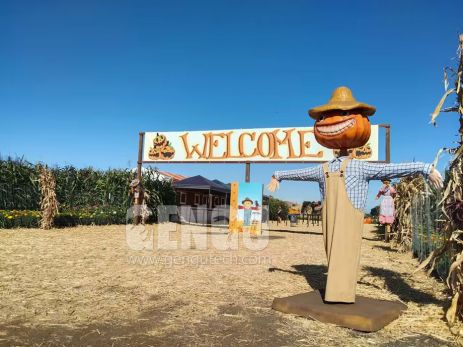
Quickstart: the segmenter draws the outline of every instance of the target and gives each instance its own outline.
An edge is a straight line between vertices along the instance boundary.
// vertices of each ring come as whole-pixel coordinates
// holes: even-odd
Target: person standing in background
[[[390,180],[382,180],[383,185],[380,189],[375,199],[376,200],[383,196],[380,206],[379,223],[385,226],[385,241],[389,241],[390,229],[394,221],[395,212],[394,201],[394,197],[396,194],[396,190],[390,184]]]

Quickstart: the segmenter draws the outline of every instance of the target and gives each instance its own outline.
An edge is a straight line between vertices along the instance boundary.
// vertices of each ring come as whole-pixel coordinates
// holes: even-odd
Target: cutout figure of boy
[[[243,215],[244,213],[243,222],[243,227],[247,227],[251,226],[252,216],[252,211],[258,209],[258,207],[254,207],[253,204],[254,204],[253,200],[248,197],[247,197],[242,201],[242,205],[239,206],[239,209],[243,209]]]
[[[322,216],[323,237],[328,263],[328,274],[324,297],[324,302],[351,303],[355,302],[363,225],[364,211],[369,181],[398,178],[420,173],[427,178],[434,187],[439,188],[443,187],[441,174],[430,164],[416,162],[391,164],[375,163],[348,158],[348,149],[364,146],[369,140],[371,128],[368,117],[373,115],[376,110],[373,106],[359,102],[354,98],[350,89],[346,87],[338,87],[333,93],[327,104],[310,109],[308,114],[315,120],[314,131],[317,142],[328,148],[341,150],[339,156],[325,164],[303,169],[275,172],[267,188],[272,192],[278,189],[281,180],[311,181],[318,182],[323,201]]]

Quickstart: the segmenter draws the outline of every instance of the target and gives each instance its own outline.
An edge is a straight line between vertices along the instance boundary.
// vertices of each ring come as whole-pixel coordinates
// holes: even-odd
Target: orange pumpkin
[[[153,143],[154,147],[161,147],[165,145],[166,141],[166,136],[162,134],[157,133],[156,137],[154,138]]]
[[[158,147],[151,147],[149,151],[149,155],[148,155],[150,159],[159,159],[161,155],[161,149]]]
[[[175,149],[171,146],[169,142],[167,142],[167,145],[161,149],[161,153],[162,159],[171,159],[174,157],[175,153]]]
[[[327,111],[324,115],[315,121],[314,131],[317,142],[323,146],[332,149],[349,149],[364,146],[368,141],[370,137],[371,129],[370,123],[368,117],[363,115],[361,110],[352,110],[348,111],[336,110],[331,111]]]

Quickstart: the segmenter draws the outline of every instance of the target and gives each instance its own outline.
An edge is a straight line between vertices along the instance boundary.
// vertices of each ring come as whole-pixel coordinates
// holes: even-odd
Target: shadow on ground
[[[269,229],[269,231],[274,232],[288,233],[297,234],[317,235],[321,236],[322,234],[321,232],[305,231],[300,231],[288,229]]]
[[[199,323],[183,324],[175,326],[173,322],[178,313],[174,306],[181,306],[185,303],[179,302],[170,308],[164,307],[153,307],[141,313],[137,319],[124,321],[106,322],[88,325],[56,324],[31,326],[23,322],[13,322],[7,325],[0,325],[1,336],[0,345],[15,346],[110,346],[114,347],[123,346],[230,346],[238,345],[251,346],[274,346],[297,345],[297,339],[301,337],[278,333],[278,329],[284,319],[269,309],[256,311],[254,307],[250,308],[239,306],[232,302],[218,307],[218,315],[213,317],[206,317]]]
[[[432,295],[421,290],[412,287],[406,280],[404,275],[398,272],[382,268],[372,267],[368,266],[364,268],[368,273],[370,275],[384,279],[385,288],[390,292],[396,295],[404,302],[413,302],[421,304],[427,304],[431,303],[441,305],[445,304],[443,300],[438,299]],[[304,277],[307,282],[312,289],[322,289],[326,287],[327,269],[326,265],[314,265],[300,264],[291,266],[295,270],[287,270],[273,267],[269,268],[269,272],[280,271]],[[363,280],[361,280],[357,283],[381,289],[383,288]]]
[[[384,241],[384,228],[380,225],[375,225],[375,227],[371,230],[373,235],[373,237],[371,238],[367,237],[363,237],[364,240],[373,241]]]
[[[381,278],[383,279],[387,290],[396,295],[404,302],[413,302],[421,304],[427,304],[431,303],[440,305],[444,305],[444,301],[437,298],[431,294],[415,288],[406,281],[403,274],[387,269],[368,266],[364,268],[370,275]],[[359,282],[365,285],[373,285],[367,282]],[[408,281],[413,282],[413,278]]]
[[[269,268],[269,272],[273,272],[277,271],[284,272],[296,275],[303,276],[312,289],[324,289],[326,285],[326,277],[327,267],[324,265],[311,265],[302,264],[298,265],[294,265],[291,267],[295,270],[287,270],[274,267]]]
[[[393,252],[398,253],[399,251],[400,250],[390,247],[392,246],[384,245],[374,245],[371,247],[378,249],[389,252]]]

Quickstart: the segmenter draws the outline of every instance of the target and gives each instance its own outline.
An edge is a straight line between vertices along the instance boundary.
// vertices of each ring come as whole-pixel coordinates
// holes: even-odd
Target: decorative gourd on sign
[[[206,131],[163,132],[144,132],[143,157],[143,162],[244,162],[318,162],[330,160],[336,156],[332,146],[324,146],[316,141],[322,134],[311,126],[301,128],[279,128],[245,129]],[[378,126],[374,125],[369,128],[365,128],[362,138],[367,142],[363,147],[353,150],[353,156],[363,160],[378,161]]]

